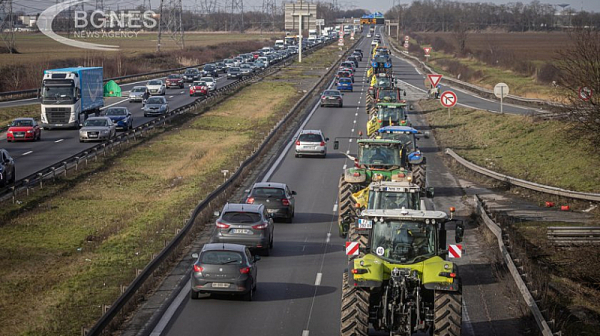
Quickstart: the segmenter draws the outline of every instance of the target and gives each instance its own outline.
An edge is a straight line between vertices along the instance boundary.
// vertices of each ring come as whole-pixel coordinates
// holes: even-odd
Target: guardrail
[[[509,95],[504,98],[504,103],[509,103],[528,106],[528,107],[543,108],[550,110],[563,107],[561,104],[555,103],[550,101],[528,98],[513,95]],[[441,81],[448,82],[445,84],[453,85],[472,92],[484,98],[499,101],[492,91],[457,79],[444,76]],[[437,73],[430,67],[416,57],[405,53],[397,48],[394,44],[392,38],[388,37],[391,46],[394,51],[401,56],[413,62],[416,62],[419,68],[425,72],[431,74]],[[546,112],[545,114],[554,114],[552,113]],[[536,113],[540,113],[540,111],[535,111]]]
[[[548,186],[520,179],[498,173],[482,167],[468,161],[457,154],[453,150],[448,148],[445,152],[465,167],[476,172],[500,181],[524,188],[540,192],[564,197],[574,199],[597,202],[600,202],[600,194],[574,191],[563,189],[556,187]]]
[[[148,280],[153,278],[155,274],[164,271],[165,267],[178,256],[185,246],[190,243],[194,232],[198,230],[201,225],[194,225],[198,222],[205,223],[210,219],[215,209],[221,206],[241,183],[246,174],[257,162],[260,157],[274,145],[272,140],[284,132],[285,124],[290,122],[300,106],[313,94],[315,89],[330,75],[334,68],[333,66],[288,112],[271,130],[256,150],[244,160],[232,175],[195,207],[185,225],[176,235],[174,239],[166,245],[164,249],[157,255],[148,264],[122,293],[120,297],[111,305],[106,307],[106,310],[102,316],[90,330],[83,332],[86,336],[108,335],[127,317],[127,313],[135,306],[138,296],[148,291]]]
[[[553,244],[563,246],[591,244],[600,244],[600,227],[569,226],[565,226],[563,227],[547,227],[547,239]]]

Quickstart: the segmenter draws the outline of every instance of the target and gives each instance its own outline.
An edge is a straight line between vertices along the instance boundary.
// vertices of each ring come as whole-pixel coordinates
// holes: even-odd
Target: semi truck
[[[62,128],[78,128],[89,114],[98,114],[104,105],[103,92],[103,67],[75,67],[73,68],[68,68],[45,70],[43,76],[42,85],[40,90],[41,108],[41,121],[43,129]]]

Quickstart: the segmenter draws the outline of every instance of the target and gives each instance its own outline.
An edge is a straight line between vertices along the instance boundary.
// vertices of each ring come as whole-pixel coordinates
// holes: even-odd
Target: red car
[[[24,141],[28,140],[35,141],[41,139],[41,129],[38,123],[32,118],[18,118],[13,121],[9,126],[7,133],[7,142],[18,141]]]
[[[196,96],[198,95],[203,96],[207,96],[208,94],[208,85],[203,81],[194,81],[191,85],[189,91],[190,96]]]
[[[166,86],[167,88],[174,87],[184,88],[184,80],[181,74],[170,74],[166,79]]]

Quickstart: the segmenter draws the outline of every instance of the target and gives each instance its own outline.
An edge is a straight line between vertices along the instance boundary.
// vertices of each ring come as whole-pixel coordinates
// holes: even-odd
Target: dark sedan
[[[9,154],[5,149],[0,149],[0,186],[4,186],[11,183],[14,183],[16,175],[15,170],[15,162]]]
[[[340,91],[336,90],[327,90],[322,93],[320,105],[321,107],[326,106],[334,106],[343,107],[343,95]]]
[[[248,249],[243,245],[229,244],[205,244],[199,254],[195,253],[191,256],[197,259],[192,268],[191,285],[191,289],[190,293],[191,299],[199,299],[200,295],[215,293],[242,295],[244,300],[249,301],[253,300],[253,295],[257,288],[257,267],[256,262],[261,258],[258,256],[252,256]]]
[[[218,72],[219,72],[218,68],[213,64],[206,64],[203,68],[203,69],[201,73],[201,77],[217,77],[219,76]]]
[[[253,189],[246,191],[249,193],[246,200],[246,204],[262,204],[266,207],[269,214],[274,218],[283,218],[286,222],[291,223],[295,213],[295,191],[291,191],[287,185],[282,183],[266,182],[262,183],[255,183],[252,188]]]
[[[197,69],[195,68],[191,68],[186,70],[183,76],[185,82],[192,82],[199,79],[201,76],[200,71]]]
[[[242,77],[242,73],[239,67],[230,67],[227,72],[227,78],[230,79],[239,79]]]

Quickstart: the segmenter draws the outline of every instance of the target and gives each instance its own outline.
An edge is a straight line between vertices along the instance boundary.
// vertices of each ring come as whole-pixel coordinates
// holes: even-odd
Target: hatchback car
[[[243,64],[240,66],[240,70],[242,74],[242,76],[250,76],[252,75],[254,71],[252,67],[248,64]]]
[[[208,94],[208,85],[206,82],[202,81],[194,81],[190,86],[189,91],[189,95],[192,96],[207,96]]]
[[[165,114],[169,112],[169,107],[167,101],[165,97],[151,97],[147,99],[143,108],[144,113],[144,117],[154,116],[159,115]]]
[[[320,105],[321,107],[326,106],[334,106],[343,107],[343,95],[340,91],[336,90],[327,90],[325,91],[324,91],[321,97]]]
[[[162,80],[151,80],[147,82],[146,87],[150,95],[165,95],[166,91],[166,87]]]
[[[240,244],[245,246],[252,250],[258,251],[265,255],[269,255],[269,252],[273,245],[273,239],[274,227],[273,222],[265,206],[261,204],[226,204],[216,221],[216,226],[211,238],[211,243],[227,243]]]
[[[355,66],[355,68],[358,68],[359,64],[359,62],[358,58],[353,56],[349,56],[347,59],[347,61],[353,62]]]
[[[230,79],[240,79],[242,76],[242,74],[239,67],[230,67],[227,72],[227,78]]]
[[[148,90],[146,86],[134,86],[130,91],[128,96],[129,100],[129,102],[142,102],[146,93]]]
[[[79,131],[79,142],[93,141],[97,141],[108,140],[112,138],[116,135],[116,126],[109,117],[103,116],[99,117],[90,117],[83,123],[83,127]]]
[[[353,86],[352,79],[348,78],[340,78],[338,81],[337,86],[337,90],[342,91],[348,91],[352,92],[353,90]]]
[[[7,142],[18,141],[36,141],[41,139],[41,128],[34,118],[17,118],[10,123],[6,134],[6,138]]]
[[[203,77],[217,77],[219,76],[218,72],[219,72],[218,68],[213,64],[208,64],[204,65],[201,75]]]
[[[330,140],[324,136],[320,130],[302,130],[296,140],[295,145],[295,156],[300,157],[304,155],[314,155],[323,157],[326,157],[327,151],[326,142]]]
[[[191,69],[186,69],[185,73],[183,74],[183,78],[185,82],[192,82],[199,79],[200,77],[200,72],[198,69],[194,68],[189,68]]]
[[[190,293],[191,299],[199,299],[201,294],[209,294],[213,293],[226,294],[242,295],[244,300],[249,301],[253,300],[253,294],[257,288],[257,267],[256,262],[260,260],[259,255],[252,256],[248,249],[244,245],[228,244],[205,244],[200,253],[194,253],[191,257],[196,258],[196,262],[192,265],[191,285],[191,289]]]
[[[184,80],[181,74],[172,74],[167,77],[166,82],[166,87],[168,88],[175,87],[180,88],[184,88]]]
[[[199,80],[205,82],[207,86],[209,91],[215,91],[217,87],[217,81],[212,77],[203,77]]]
[[[295,191],[291,191],[287,185],[282,183],[266,182],[255,183],[251,189],[247,190],[248,194],[246,201],[247,204],[263,204],[273,219],[283,218],[286,222],[291,223],[295,214]]]
[[[127,130],[133,128],[133,116],[126,107],[109,107],[104,111],[103,115],[109,117],[113,122],[116,126],[117,129]]]
[[[15,182],[16,176],[15,162],[9,154],[7,150],[3,149],[0,149],[0,186],[5,186]]]
[[[356,71],[356,67],[354,62],[350,61],[345,61],[340,64],[341,69],[342,68],[348,68],[352,70],[354,72]]]

